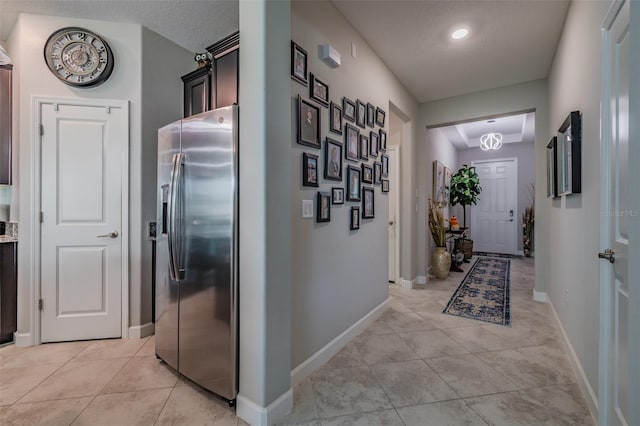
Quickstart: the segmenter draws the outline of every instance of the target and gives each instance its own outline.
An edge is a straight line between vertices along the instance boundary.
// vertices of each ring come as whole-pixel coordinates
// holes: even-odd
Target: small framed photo
[[[330,131],[337,134],[342,135],[343,133],[343,111],[341,107],[333,102],[330,102]]]
[[[363,163],[361,164],[362,172],[362,183],[367,183],[372,184],[374,176],[373,175],[373,169],[369,164]]]
[[[345,126],[345,159],[352,161],[358,161],[359,145],[359,130],[355,127],[347,123]]]
[[[382,154],[381,158],[382,166],[382,176],[384,177],[388,177],[389,173],[389,158],[387,154]]]
[[[370,149],[369,153],[370,157],[377,158],[379,154],[379,135],[377,132],[371,131],[370,134]]]
[[[355,122],[356,116],[356,106],[355,102],[354,102],[349,99],[345,97],[344,96],[342,101],[343,113],[343,117],[347,120],[352,121],[350,122]]]
[[[360,208],[358,207],[352,207],[351,210],[350,226],[350,230],[356,230],[360,229]]]
[[[366,104],[361,101],[358,99],[356,102],[356,125],[362,128],[366,128],[366,124],[365,126],[367,116],[366,109]]]
[[[370,103],[367,103],[367,119],[366,117],[367,126],[373,128],[375,124],[375,106]]]
[[[382,179],[382,185],[381,189],[383,193],[388,193],[389,191],[389,180],[387,179]]]
[[[359,154],[359,158],[365,160],[369,159],[368,158],[369,148],[369,140],[367,136],[361,134],[359,137],[359,147],[360,145]]]
[[[318,174],[318,156],[304,152],[302,157],[303,159],[303,179],[302,186],[319,187]]]
[[[319,223],[326,222],[330,222],[330,214],[331,194],[327,192],[323,192],[319,191],[317,194],[317,204],[316,221]]]
[[[346,201],[360,201],[361,199],[360,193],[361,177],[361,172],[359,168],[355,166],[349,165],[347,168],[347,194]]]
[[[329,86],[325,83],[319,79],[312,73],[310,73],[310,97],[317,102],[325,107],[329,107]]]
[[[324,178],[329,180],[342,181],[342,154],[343,144],[340,142],[326,137],[325,149]]]
[[[332,187],[332,204],[337,205],[345,204],[344,203],[344,188],[340,187]]]
[[[387,150],[387,132],[382,129],[381,128],[379,132],[380,140],[380,144],[379,146],[381,151],[386,152]]]
[[[386,112],[380,108],[376,108],[376,114],[375,121],[378,126],[383,127],[384,127],[385,123]]]
[[[362,204],[363,202],[362,211],[362,219],[372,219],[375,217],[374,194],[374,189],[370,187],[362,187]]]
[[[320,137],[320,111],[318,107],[312,104],[298,95],[298,143],[304,145],[319,149],[321,148]]]
[[[382,165],[380,162],[376,162],[373,164],[374,176],[374,181],[373,183],[377,185],[381,184],[382,174]]]
[[[308,54],[306,50],[305,50],[292,40],[291,43],[291,78],[307,87],[308,84],[307,61]]]

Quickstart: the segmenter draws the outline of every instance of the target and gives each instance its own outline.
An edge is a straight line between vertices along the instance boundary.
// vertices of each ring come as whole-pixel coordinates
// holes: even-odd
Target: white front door
[[[471,227],[470,231],[474,241],[474,251],[493,253],[515,254],[517,243],[516,237],[517,211],[517,165],[514,159],[483,162],[474,162],[482,190],[478,197],[478,204],[471,207]]]
[[[126,171],[122,149],[128,137],[126,110],[111,107],[57,104],[46,103],[41,105],[41,302],[41,342],[48,342],[117,337],[121,337],[122,289],[122,253],[124,240],[122,235],[123,175]]]
[[[399,279],[399,259],[398,220],[399,216],[398,212],[399,182],[400,175],[399,170],[399,147],[395,146],[390,146],[387,152],[389,159],[389,170],[388,175],[389,183],[388,204],[389,208],[388,222],[388,282],[395,282]]]

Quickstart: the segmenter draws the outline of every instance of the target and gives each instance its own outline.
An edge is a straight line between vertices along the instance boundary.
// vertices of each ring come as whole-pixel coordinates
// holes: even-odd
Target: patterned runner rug
[[[510,325],[510,304],[509,300],[510,292],[509,284],[510,266],[510,260],[501,258],[479,258],[472,266],[444,309],[442,313],[508,326]]]

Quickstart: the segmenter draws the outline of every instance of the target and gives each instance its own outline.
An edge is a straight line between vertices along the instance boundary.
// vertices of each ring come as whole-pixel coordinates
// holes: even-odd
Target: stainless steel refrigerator
[[[237,266],[238,242],[238,113],[235,105],[184,118],[158,130],[158,178],[155,345],[156,355],[187,378],[233,403],[237,393],[238,280]]]

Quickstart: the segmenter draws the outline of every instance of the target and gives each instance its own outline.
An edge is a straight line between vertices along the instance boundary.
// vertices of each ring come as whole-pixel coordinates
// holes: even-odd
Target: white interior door
[[[481,252],[515,254],[517,245],[516,235],[517,213],[517,167],[514,159],[485,162],[474,162],[479,178],[482,191],[479,195],[477,205],[471,208],[471,232],[474,242],[474,250]]]
[[[129,138],[123,108],[53,104],[42,104],[41,109],[42,130],[41,143],[41,223],[41,341],[46,342],[117,337],[121,337],[122,289],[122,252],[123,248],[122,229],[122,177],[127,168],[123,164],[122,145]]]
[[[604,381],[601,385],[601,402],[600,423],[611,425],[631,425],[629,414],[631,401],[629,392],[630,376],[630,363],[637,364],[640,360],[628,357],[629,334],[634,331],[629,326],[629,237],[631,224],[637,221],[637,211],[635,215],[629,205],[629,117],[630,73],[629,1],[622,6],[609,30],[605,48],[605,92],[607,107],[603,108],[604,118],[602,167],[604,181],[602,186],[605,217],[601,244],[604,256],[608,255],[605,250],[613,250],[613,263],[602,260],[601,307],[601,371],[604,367]]]
[[[399,249],[398,224],[399,214],[398,210],[399,202],[399,181],[400,177],[399,170],[399,147],[395,146],[390,146],[387,152],[389,159],[389,179],[390,183],[388,197],[389,195],[388,236],[388,281],[395,283],[399,277]]]

